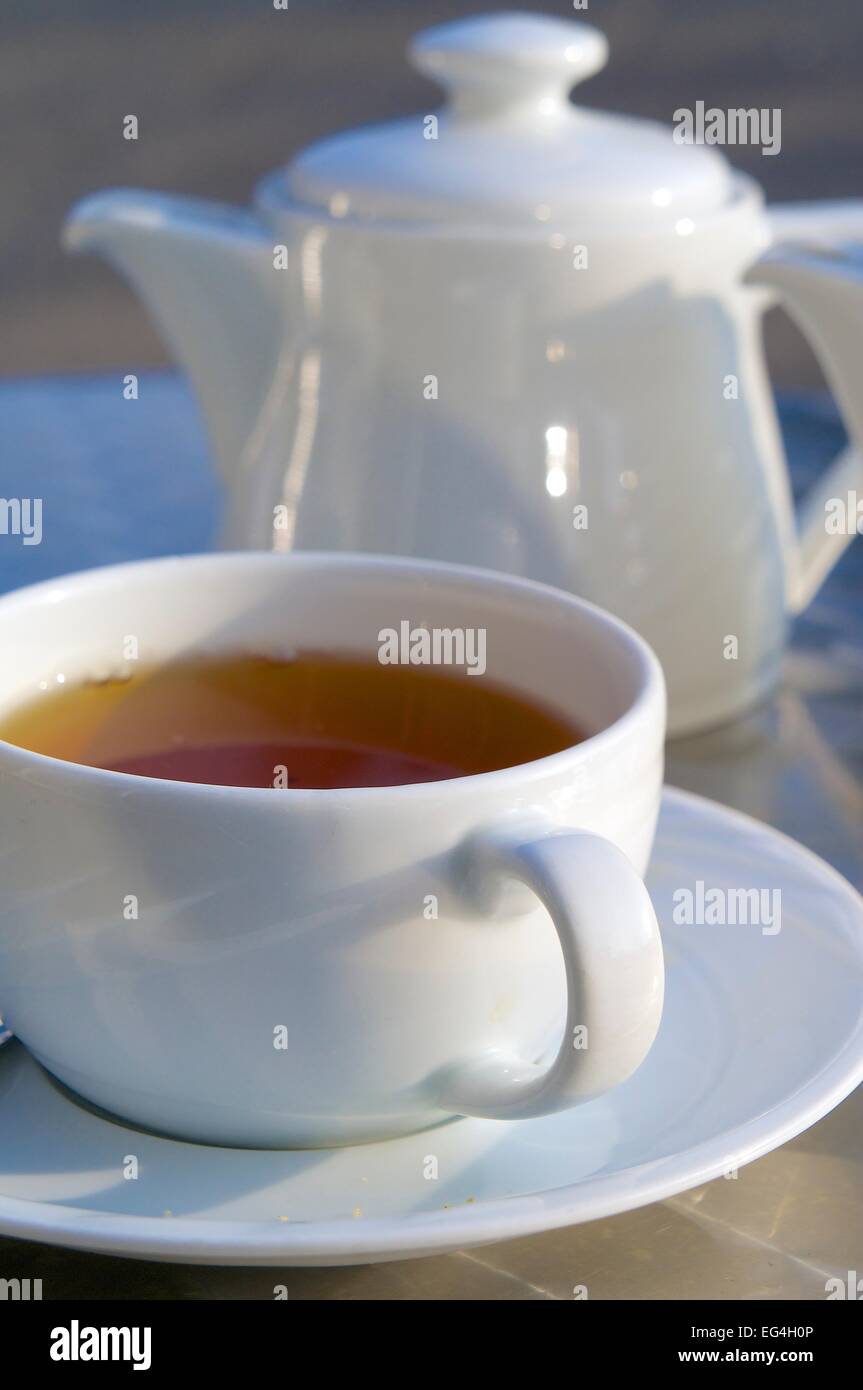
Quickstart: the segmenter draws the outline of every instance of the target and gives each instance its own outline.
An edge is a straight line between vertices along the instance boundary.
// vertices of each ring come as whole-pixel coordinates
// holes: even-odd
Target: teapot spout
[[[142,299],[173,356],[186,371],[200,399],[219,469],[226,483],[232,483],[244,449],[252,436],[278,362],[281,344],[281,297],[274,282],[273,242],[252,213],[203,201],[136,190],[114,189],[89,196],[73,208],[63,229],[63,246],[72,251],[94,251],[104,256],[131,284]]]

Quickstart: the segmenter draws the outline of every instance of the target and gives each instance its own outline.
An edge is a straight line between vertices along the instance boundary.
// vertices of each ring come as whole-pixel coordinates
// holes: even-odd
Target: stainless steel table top
[[[824,1299],[826,1279],[863,1270],[863,1092],[862,1087],[832,1114],[794,1141],[727,1178],[642,1209],[578,1227],[427,1260],[328,1270],[213,1269],[118,1259],[0,1238],[0,1277],[43,1279],[43,1298],[271,1299],[275,1283],[287,1285],[291,1299],[569,1299],[576,1285],[588,1287],[590,1299]],[[2,494],[43,498],[43,543],[25,548],[18,537],[0,537],[0,591],[86,566],[208,548],[215,530],[220,502],[194,406],[184,385],[170,373],[142,375],[138,402],[124,401],[121,376],[0,382],[0,429],[4,442]],[[863,543],[854,543],[806,615],[796,622],[782,688],[774,700],[737,724],[669,745],[666,780],[762,818],[811,848],[863,889]],[[781,411],[796,492],[803,489],[843,441],[830,404],[816,397],[785,397]]]

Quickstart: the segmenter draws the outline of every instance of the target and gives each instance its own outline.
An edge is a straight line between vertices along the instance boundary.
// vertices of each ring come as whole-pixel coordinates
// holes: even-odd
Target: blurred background
[[[64,213],[77,198],[102,186],[136,185],[243,203],[262,174],[287,161],[308,141],[347,126],[435,108],[441,94],[407,65],[403,49],[413,30],[462,15],[511,8],[584,18],[606,31],[613,55],[606,70],[579,88],[579,103],[646,116],[669,124],[678,106],[779,107],[782,115],[782,149],[774,158],[748,146],[731,149],[732,163],[758,177],[772,200],[863,195],[860,143],[860,63],[863,52],[863,2],[854,0],[590,0],[587,10],[574,12],[571,0],[522,0],[512,7],[498,0],[291,0],[285,12],[268,0],[0,0],[0,119],[5,136],[0,161],[4,193],[0,215],[0,374],[30,375],[159,365],[167,361],[163,348],[134,296],[102,262],[65,256],[57,242]],[[779,310],[768,324],[768,351],[778,383],[788,386],[817,385],[821,379],[809,349]],[[122,137],[123,116],[136,114],[141,130],[137,142]]]

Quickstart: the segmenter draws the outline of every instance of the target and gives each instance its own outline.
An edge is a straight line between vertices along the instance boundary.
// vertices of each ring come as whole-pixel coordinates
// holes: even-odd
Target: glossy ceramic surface
[[[441,111],[323,141],[258,186],[254,213],[122,188],[95,195],[72,211],[66,245],[104,254],[137,288],[199,394],[229,500],[224,535],[228,547],[351,550],[426,556],[524,575],[576,592],[622,617],[644,635],[660,656],[669,689],[669,728],[674,735],[716,724],[759,702],[777,682],[788,612],[803,607],[854,533],[825,527],[824,501],[863,491],[860,455],[848,454],[795,521],[760,338],[764,308],[783,301],[808,332],[858,441],[863,435],[861,356],[863,276],[853,257],[827,257],[799,247],[863,239],[863,202],[765,210],[758,186],[732,171],[718,148],[675,143],[670,129],[570,106],[565,91],[603,63],[604,36],[576,21],[508,14],[468,19],[419,35],[412,59],[445,83],[452,101]]]
[[[591,1299],[824,1299],[828,1277],[845,1283],[863,1248],[862,1086],[835,1109],[796,1138],[738,1170],[736,1179],[722,1175],[676,1195],[590,1223],[544,1231],[468,1250],[363,1266],[277,1270],[264,1266],[153,1263],[146,1255],[124,1257],[0,1236],[3,1274],[44,1280],[45,1298],[273,1299],[275,1284],[286,1284],[291,1300],[572,1300],[575,1285],[586,1285]],[[47,527],[41,546],[0,547],[0,589],[100,564],[206,548],[220,501],[189,386],[172,374],[146,373],[134,411],[118,392],[116,375],[0,382],[0,413],[7,450],[8,495],[52,497],[51,513],[65,519],[62,528]],[[859,760],[859,714],[863,692],[862,546],[851,547],[796,626],[780,692],[741,722],[670,745],[667,780],[769,822],[829,862],[859,889],[863,887],[863,790]],[[779,402],[796,493],[809,492],[844,437],[828,400],[795,393]],[[44,1147],[32,1150],[40,1173],[52,1172]],[[104,1168],[88,1192],[110,1188],[112,1180]]]
[[[850,1092],[863,1076],[863,901],[837,873],[793,842],[747,817],[675,790],[666,790],[648,884],[662,927],[668,966],[666,1005],[659,1037],[647,1062],[628,1083],[577,1110],[509,1125],[487,1120],[464,1120],[397,1141],[324,1152],[276,1153],[181,1144],[123,1126],[84,1108],[54,1083],[16,1042],[0,1051],[0,1124],[6,1137],[0,1159],[0,1230],[11,1235],[88,1249],[183,1262],[243,1265],[364,1263],[469,1247],[622,1212],[733,1171],[812,1125]],[[675,924],[675,894],[700,880],[722,891],[748,887],[781,892],[781,930],[771,936],[754,927]],[[137,1158],[137,1180],[129,1180],[129,1155]],[[571,1256],[570,1282],[582,1266]]]
[[[218,650],[285,655],[297,649],[349,652],[376,661],[381,630],[408,626],[483,633],[487,676],[565,713],[589,738],[546,759],[477,776],[400,787],[329,790],[229,788],[141,778],[68,763],[0,743],[0,812],[4,823],[0,995],[5,1022],[50,1071],[88,1100],[150,1127],[201,1141],[304,1147],[384,1138],[469,1113],[511,1119],[579,1104],[630,1076],[654,1041],[662,1006],[663,966],[657,925],[643,883],[661,792],[665,695],[659,665],[644,643],[615,620],[568,595],[481,571],[367,557],[245,555],[173,559],[99,570],[16,592],[0,600],[0,640],[17,654],[0,679],[0,701],[13,706],[50,684],[102,675],[120,667],[130,633],[143,661]]]

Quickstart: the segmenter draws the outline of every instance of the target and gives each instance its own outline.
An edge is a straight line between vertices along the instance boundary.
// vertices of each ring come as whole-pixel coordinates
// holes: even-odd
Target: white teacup
[[[432,563],[365,556],[243,554],[152,561],[92,571],[11,593],[0,601],[0,713],[33,696],[43,681],[75,681],[120,663],[133,635],[142,661],[208,651],[285,653],[301,648],[376,656],[380,630],[401,626],[485,630],[487,676],[569,717],[591,736],[569,749],[527,764],[436,783],[340,790],[248,789],[155,780],[64,762],[1,742],[0,1006],[10,1027],[48,1070],[87,1100],[145,1126],[187,1139],[233,1145],[314,1147],[388,1138],[464,1114],[514,1120],[574,1106],[622,1082],[639,1066],[659,1029],[664,968],[658,926],[643,882],[661,790],[665,703],[661,669],[647,645],[620,622],[571,595],[500,575]]]

